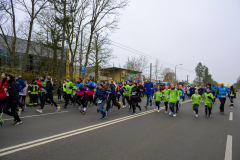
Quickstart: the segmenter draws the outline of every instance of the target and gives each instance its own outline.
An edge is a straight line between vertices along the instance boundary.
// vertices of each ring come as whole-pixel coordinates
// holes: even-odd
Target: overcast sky
[[[177,76],[180,80],[187,79],[187,75],[189,75],[189,81],[192,82],[195,77],[195,68],[199,61],[200,62],[208,67],[213,79],[219,82],[230,83],[230,84],[234,83],[239,75],[240,65],[240,0],[146,0],[131,0],[129,5],[122,13],[119,25],[119,29],[112,34],[111,39],[113,41],[142,52],[174,65],[184,64],[177,69]],[[113,46],[114,54],[118,57],[111,61],[117,66],[121,65],[122,68],[128,56],[131,57],[138,55]],[[165,64],[164,67],[169,67],[174,69],[174,67]],[[182,70],[180,68],[193,71],[193,72]],[[148,61],[154,63],[154,60],[150,59]]]

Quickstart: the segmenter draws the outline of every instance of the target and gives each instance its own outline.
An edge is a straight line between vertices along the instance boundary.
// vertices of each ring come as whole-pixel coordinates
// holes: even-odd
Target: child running
[[[194,116],[198,117],[198,108],[202,99],[201,95],[198,94],[198,90],[195,90],[195,94],[192,95],[190,99],[194,100],[193,101],[192,103],[194,112],[196,115]]]
[[[155,100],[155,104],[158,108],[157,112],[160,112],[160,106],[162,99],[163,95],[162,91],[162,87],[161,86],[157,86],[156,91],[154,93]]]
[[[168,100],[169,102],[168,98],[167,94],[168,96],[168,86],[165,86],[165,89],[163,91],[163,98],[165,107],[165,111],[166,115],[168,112],[167,109],[168,111]]]
[[[101,83],[99,86],[98,92],[96,94],[96,98],[98,98],[97,109],[102,114],[102,118],[100,119],[104,119],[107,118],[107,113],[103,108],[106,102],[106,96],[107,92],[103,89],[102,90],[103,86]]]
[[[206,112],[205,118],[209,117],[207,116],[211,117],[212,103],[213,95],[214,94],[210,93],[210,89],[207,89],[207,92],[204,93],[203,98],[205,98],[205,103],[204,101],[205,105],[205,114]]]

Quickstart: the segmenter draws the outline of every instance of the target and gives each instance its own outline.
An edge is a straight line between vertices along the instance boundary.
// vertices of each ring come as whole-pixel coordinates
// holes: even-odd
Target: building
[[[132,80],[133,81],[140,77],[139,81],[143,81],[143,77],[141,76],[141,72],[132,70],[125,69],[123,68],[111,67],[109,68],[105,68],[101,69],[100,78],[101,80],[105,80],[105,81],[109,80],[110,77],[113,78],[114,81],[119,82]]]
[[[56,69],[60,61],[60,50],[57,51],[57,53],[53,54],[54,52],[51,48],[46,46],[46,45],[35,42],[31,42],[31,43],[27,60],[27,64],[26,71],[31,71],[37,74],[38,73],[44,73],[49,74],[53,73],[54,69],[58,71],[58,73],[60,72],[59,68]],[[27,40],[26,40],[18,38],[16,39],[15,60],[15,70],[22,70],[23,65],[24,61],[23,61],[25,54],[27,46]],[[12,68],[11,67],[11,57],[4,40],[2,35],[0,35],[0,67]],[[7,39],[8,43],[11,44],[13,37],[8,36]],[[64,59],[64,74],[66,71],[66,56]]]

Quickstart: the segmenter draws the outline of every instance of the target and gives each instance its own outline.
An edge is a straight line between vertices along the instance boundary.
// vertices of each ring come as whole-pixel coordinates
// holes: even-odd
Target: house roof
[[[113,71],[122,70],[135,73],[142,73],[142,72],[131,70],[130,70],[123,68],[115,67],[112,67],[108,68],[102,68],[101,71],[104,71],[102,70],[107,71],[112,71],[115,70]]]

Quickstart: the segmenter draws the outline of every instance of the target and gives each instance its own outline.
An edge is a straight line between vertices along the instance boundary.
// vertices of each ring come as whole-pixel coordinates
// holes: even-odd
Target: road
[[[179,160],[240,160],[240,154],[239,150],[240,146],[240,130],[239,123],[240,119],[239,100],[235,98],[235,108],[231,109],[229,100],[227,99],[225,107],[225,114],[220,116],[219,109],[219,99],[213,106],[212,117],[205,119],[204,104],[200,105],[198,119],[194,116],[191,103],[188,99],[181,106],[180,111],[175,118],[166,114],[163,109],[159,114],[154,105],[147,110],[143,107],[146,101],[146,97],[141,104],[143,109],[141,113],[137,108],[137,114],[133,116],[126,108],[118,110],[115,106],[105,120],[100,120],[101,114],[97,113],[95,106],[90,106],[87,110],[87,114],[83,115],[71,105],[66,109],[62,109],[57,113],[49,106],[45,106],[43,114],[37,114],[34,107],[28,107],[26,111],[21,114],[23,124],[16,126],[12,126],[13,120],[4,114],[5,126],[0,128],[0,160],[11,160],[15,159],[24,160],[36,160],[49,159],[54,160],[69,159],[97,159],[104,160],[108,159],[119,160],[144,160],[148,159]]]

